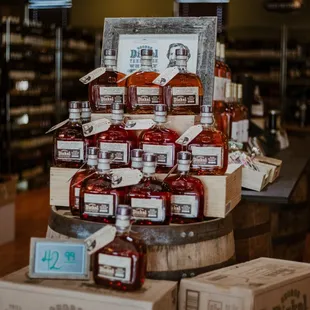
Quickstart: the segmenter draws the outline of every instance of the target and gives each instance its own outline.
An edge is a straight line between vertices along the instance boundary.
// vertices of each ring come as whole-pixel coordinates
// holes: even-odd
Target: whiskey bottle
[[[200,78],[196,74],[188,72],[187,67],[187,63],[189,56],[187,49],[176,49],[176,64],[179,70],[178,74],[164,86],[164,102],[168,107],[170,113],[176,115],[188,115],[199,114],[203,99],[203,87]]]
[[[214,125],[214,119],[211,106],[203,105],[201,109],[201,117],[200,122],[203,128],[202,132],[198,134],[198,136],[192,140],[188,146],[188,150],[192,153],[192,160],[191,169],[195,174],[202,175],[222,175],[226,172],[228,164],[228,141],[226,135],[216,129]]]
[[[126,104],[126,88],[125,86],[126,82],[125,80],[119,83],[116,82],[127,75],[116,71],[116,51],[112,49],[105,49],[104,52],[104,67],[106,68],[106,72],[90,83],[89,84],[89,90],[88,88],[90,106],[93,113],[111,113],[111,103],[117,103]]]
[[[89,101],[82,101],[81,104],[81,118],[82,124],[89,123],[91,120],[91,110],[90,106]],[[97,143],[96,142],[96,135],[92,135],[90,136],[85,138],[86,147],[95,147]]]
[[[167,184],[156,179],[155,172],[157,157],[155,154],[147,153],[143,153],[143,177],[139,184],[132,186],[128,194],[133,211],[133,219],[135,220],[134,224],[139,225],[168,225],[171,220],[171,197],[170,188]]]
[[[110,153],[106,152],[100,151],[98,155],[98,165],[96,173],[83,181],[80,191],[80,217],[85,220],[87,220],[104,223],[115,223],[115,214],[116,206],[125,202],[127,192],[125,188],[112,188],[112,183],[110,171]]]
[[[131,152],[131,168],[136,169],[142,170],[143,168],[143,161],[142,156],[143,158],[143,153],[144,153],[142,149],[133,149]]]
[[[93,277],[96,284],[119,290],[128,291],[136,290],[142,287],[146,276],[146,265],[147,261],[146,250],[146,246],[142,240],[137,237],[137,233],[132,234],[130,230],[131,224],[130,222],[132,209],[129,206],[120,204],[117,208],[116,221],[116,236],[114,240],[96,252],[93,257]]]
[[[130,163],[130,155],[131,149],[135,148],[137,140],[135,135],[133,131],[128,131],[125,129],[125,125],[123,121],[124,117],[124,108],[123,104],[115,103],[112,106],[111,126],[108,130],[98,134],[97,144],[101,151],[111,152],[111,168],[129,167]]]
[[[189,175],[191,159],[191,155],[190,152],[178,152],[178,172],[176,176],[172,176],[168,177],[165,181],[170,186],[171,190],[171,195],[172,223],[178,224],[182,224],[198,222],[203,220],[204,204],[204,188],[203,183],[199,179]]]
[[[162,88],[159,86],[152,83],[154,79],[158,78],[159,73],[154,72],[152,64],[153,58],[153,49],[141,49],[141,67],[139,71],[131,75],[127,80],[128,95],[128,99],[127,112],[137,114],[149,114],[153,113],[154,105],[158,104],[162,104]]]
[[[82,170],[76,173],[71,180],[70,185],[70,193],[69,200],[70,210],[72,214],[73,215],[80,216],[80,191],[82,184],[82,182],[88,178],[88,177],[93,175],[95,174],[97,170],[98,160],[98,148],[96,147],[89,147],[87,151],[88,155],[86,170]]]
[[[165,124],[167,120],[167,109],[166,105],[160,104],[155,106],[154,115],[154,121],[157,123],[149,129],[142,131],[139,137],[139,148],[143,149],[144,152],[153,153],[157,155],[157,167],[156,172],[161,173],[165,173],[169,171],[175,165],[176,161],[176,155],[178,151],[181,151],[181,146],[174,142],[180,137],[176,132],[165,127]]]
[[[238,104],[240,108],[241,114],[241,128],[240,132],[241,132],[240,138],[240,142],[245,143],[249,142],[248,141],[249,135],[249,125],[248,110],[246,106],[244,105],[242,100],[243,98],[243,88],[242,84],[237,84],[237,90]]]
[[[57,167],[75,168],[79,168],[84,162],[86,158],[86,147],[85,140],[83,135],[81,119],[81,113],[80,102],[74,101],[69,102],[69,121],[63,126],[59,128],[55,131],[54,137],[53,160],[53,165]]]
[[[225,72],[225,77],[231,81],[232,76],[231,75],[231,70],[229,66],[227,65],[225,57],[225,44],[220,44],[220,59],[222,63],[223,68]]]
[[[237,98],[237,84],[233,83],[228,83],[227,87],[231,86],[231,99],[229,104],[229,108],[231,117],[231,139],[235,141],[240,142],[241,134],[241,126],[243,117]]]

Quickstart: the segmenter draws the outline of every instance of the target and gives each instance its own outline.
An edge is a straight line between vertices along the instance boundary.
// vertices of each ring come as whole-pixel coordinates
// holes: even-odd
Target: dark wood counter
[[[302,175],[308,165],[310,157],[310,137],[290,137],[290,146],[289,148],[278,153],[275,157],[283,161],[279,178],[272,184],[269,184],[265,189],[260,192],[244,189],[242,191],[242,198],[249,201],[266,203],[289,204],[292,194]]]

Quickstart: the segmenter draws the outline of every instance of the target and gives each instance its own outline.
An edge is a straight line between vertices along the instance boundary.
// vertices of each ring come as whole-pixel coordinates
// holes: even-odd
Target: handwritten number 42
[[[47,262],[48,266],[48,270],[58,270],[62,267],[56,267],[56,265],[59,259],[59,253],[58,251],[54,251],[48,250],[49,251],[45,251],[44,257],[42,259],[43,262]]]

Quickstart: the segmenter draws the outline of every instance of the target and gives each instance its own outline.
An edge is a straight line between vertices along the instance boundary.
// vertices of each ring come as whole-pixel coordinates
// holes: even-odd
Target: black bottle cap
[[[142,157],[144,153],[145,152],[141,149],[133,149],[131,152],[131,157],[134,158],[142,158]]]
[[[167,110],[167,106],[164,104],[156,104],[154,107],[154,112],[166,112]]]
[[[102,151],[100,150],[98,154],[98,159],[110,159],[111,157],[111,153],[106,151]]]
[[[88,147],[87,150],[87,154],[91,156],[92,155],[96,155],[97,157],[99,149],[98,147]]]
[[[188,50],[183,48],[179,48],[181,49],[176,49],[175,54],[176,52],[176,56],[188,56]]]
[[[116,213],[117,216],[126,216],[131,217],[132,213],[132,208],[128,205],[121,204],[117,206]]]
[[[112,111],[115,110],[115,111],[120,110],[118,111],[123,110],[124,110],[124,104],[120,103],[113,103],[111,106]]]
[[[142,158],[143,160],[143,162],[154,162],[154,164],[157,160],[157,155],[152,153],[144,153]]]
[[[79,101],[70,101],[69,104],[69,109],[81,109],[81,102]]]
[[[213,109],[211,105],[202,105],[201,108],[201,113],[213,113]]]
[[[141,52],[141,56],[153,56],[153,50],[151,49],[142,49]]]
[[[191,159],[191,153],[187,151],[182,151],[177,154],[177,159],[180,160],[185,160],[190,161]]]
[[[81,104],[81,108],[84,109],[90,109],[90,106],[89,101],[82,101]]]

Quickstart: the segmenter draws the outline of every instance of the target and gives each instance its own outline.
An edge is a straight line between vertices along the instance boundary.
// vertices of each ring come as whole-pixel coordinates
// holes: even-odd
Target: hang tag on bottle
[[[203,129],[202,126],[203,125],[194,125],[184,132],[175,142],[181,145],[186,146],[201,133]]]
[[[107,225],[90,236],[83,241],[86,245],[88,254],[91,255],[108,244],[114,240],[116,234],[116,230],[115,226]]]
[[[128,168],[119,168],[117,169],[111,169],[111,174],[112,188],[116,188],[128,186],[135,185],[139,183],[143,176],[143,174],[140,170],[136,169]]]
[[[137,72],[141,71],[140,70],[140,69],[141,68],[137,69],[132,72],[116,82],[119,83],[125,80],[129,77]]]
[[[84,136],[86,137],[100,133],[105,131],[109,129],[111,124],[110,120],[109,120],[105,118],[103,118],[87,123],[86,123],[82,125],[83,131]]]
[[[57,124],[58,125],[55,125],[48,130],[45,134],[47,134],[61,127],[70,121],[68,120],[70,119],[67,119],[63,121],[62,122]]]
[[[169,67],[164,70],[152,83],[160,86],[164,86],[171,80],[179,73],[179,71],[178,67],[174,66],[175,67]]]
[[[87,74],[78,80],[81,82],[86,85],[93,81],[94,80],[99,77],[106,72],[106,68],[104,67],[100,67],[96,69]]]
[[[130,119],[128,120],[127,121],[125,127],[126,130],[143,130],[151,128],[152,126],[156,124],[152,119]]]

